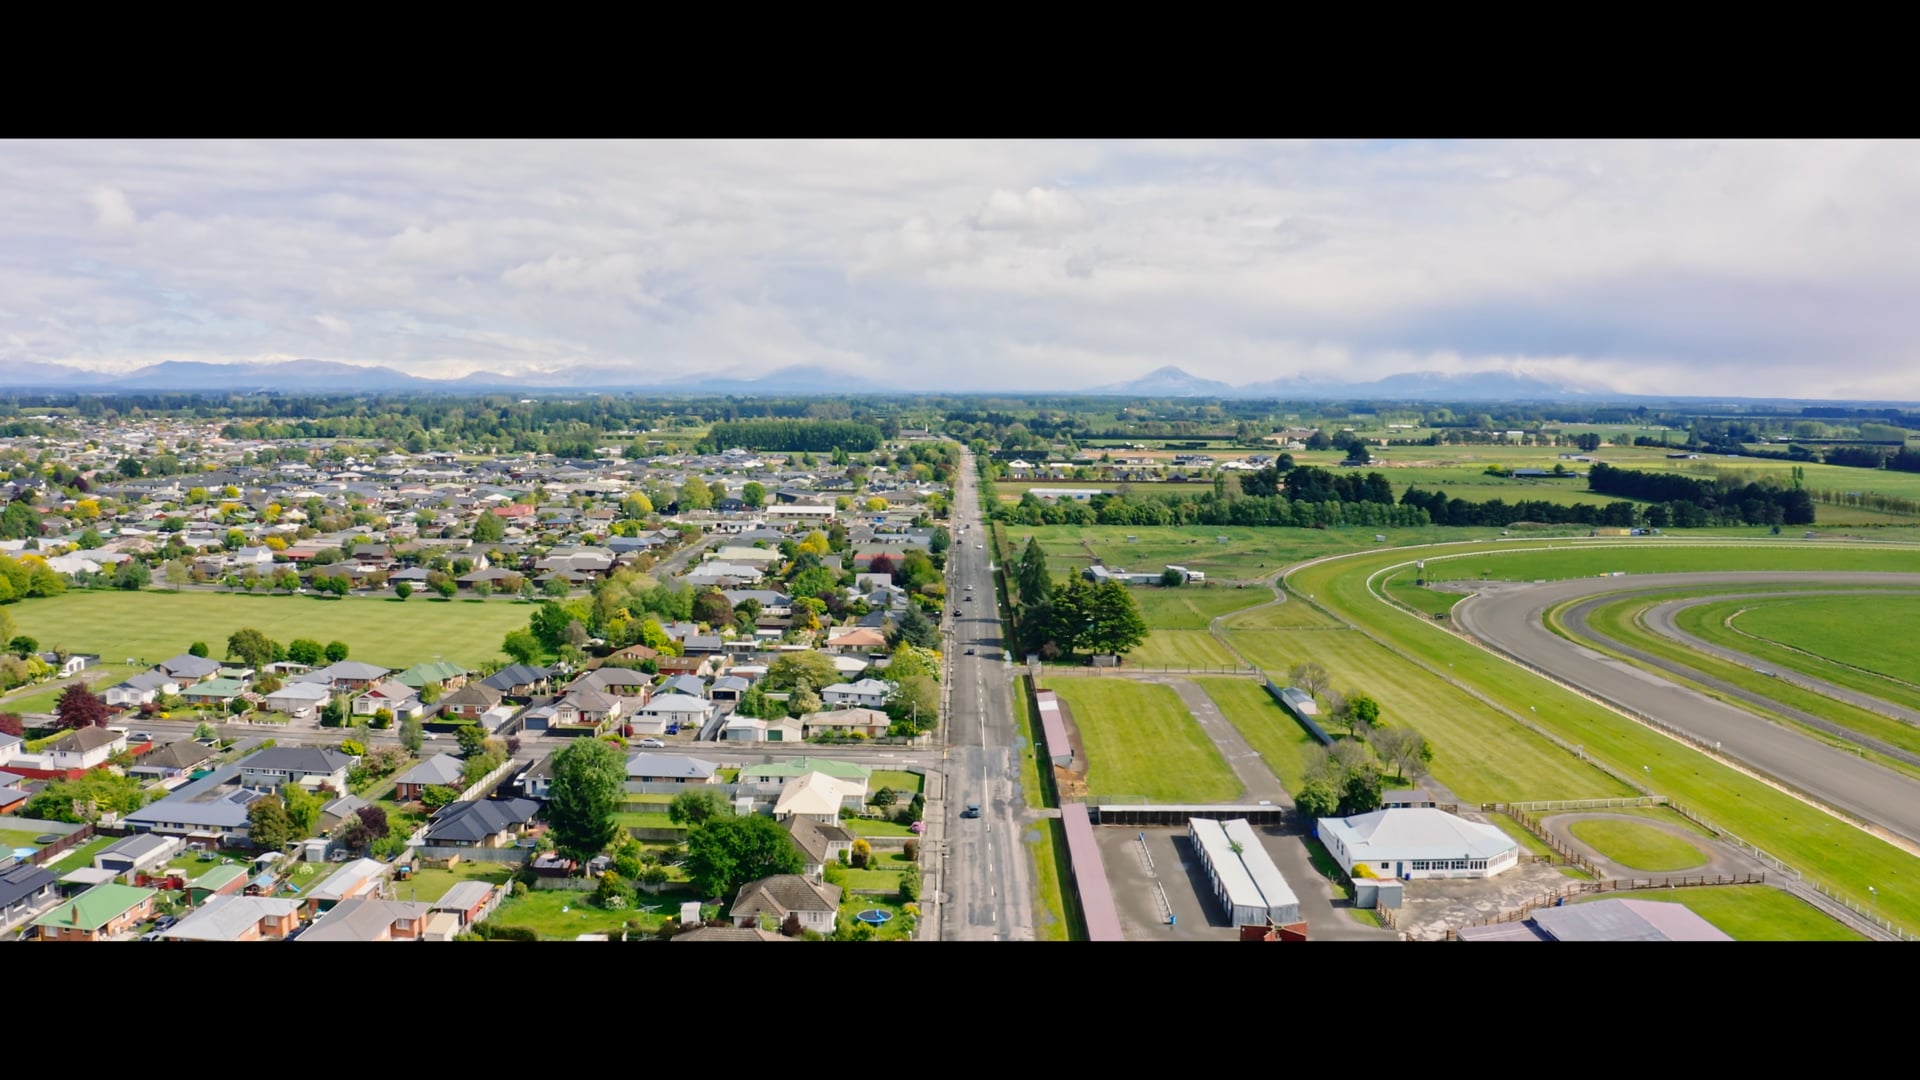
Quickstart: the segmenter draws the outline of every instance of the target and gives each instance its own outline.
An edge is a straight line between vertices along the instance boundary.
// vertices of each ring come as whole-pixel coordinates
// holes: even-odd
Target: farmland
[[[71,591],[55,597],[22,601],[7,608],[22,633],[35,637],[46,646],[97,654],[110,663],[132,656],[151,664],[185,652],[193,641],[205,641],[218,658],[230,633],[252,626],[282,644],[297,638],[347,643],[352,658],[399,669],[436,658],[474,668],[500,658],[503,636],[526,625],[533,607],[507,600],[444,602],[417,596],[408,601],[355,597],[334,600],[308,596],[230,594],[201,591]]]

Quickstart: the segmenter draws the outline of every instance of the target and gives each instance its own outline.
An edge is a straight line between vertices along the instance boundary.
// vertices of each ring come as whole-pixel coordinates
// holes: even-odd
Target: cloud
[[[584,364],[635,371],[738,370],[811,363],[956,390],[1068,389],[1121,381],[1169,363],[1223,381],[1373,379],[1402,365],[1463,372],[1510,364],[1647,392],[1920,396],[1920,144],[1908,142],[788,142],[12,142],[0,144],[9,197],[0,201],[0,354],[8,361],[122,370],[163,359],[321,355],[439,375]]]
[[[138,218],[133,207],[126,194],[118,188],[102,185],[94,188],[88,199],[94,210],[94,223],[98,228],[110,230],[126,230],[137,224]]]

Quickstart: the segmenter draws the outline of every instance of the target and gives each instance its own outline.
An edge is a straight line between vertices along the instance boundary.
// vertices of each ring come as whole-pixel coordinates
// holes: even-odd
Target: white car
[[[981,543],[976,543],[975,545],[976,549],[983,549],[984,545]]]
[[[661,740],[657,738],[644,738],[638,741],[638,746],[645,748],[664,748],[666,744]]]

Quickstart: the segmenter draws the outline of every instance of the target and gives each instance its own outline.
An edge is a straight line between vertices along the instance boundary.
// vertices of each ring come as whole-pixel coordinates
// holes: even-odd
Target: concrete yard
[[[1128,941],[1236,941],[1238,934],[1213,896],[1204,871],[1182,827],[1098,827],[1095,831],[1124,934]],[[1300,902],[1309,940],[1398,940],[1397,932],[1363,925],[1349,913],[1347,901],[1334,899],[1333,886],[1314,872],[1298,830],[1258,826],[1254,829]],[[1167,922],[1168,908],[1176,921],[1171,926]]]

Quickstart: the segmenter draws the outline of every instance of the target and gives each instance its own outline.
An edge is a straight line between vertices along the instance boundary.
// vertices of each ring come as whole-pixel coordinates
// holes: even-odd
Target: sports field
[[[1046,683],[1069,707],[1088,761],[1087,786],[1090,795],[1139,796],[1153,802],[1225,802],[1240,796],[1243,786],[1172,688],[1117,678],[1050,678]]]
[[[72,591],[56,597],[24,600],[7,607],[21,633],[37,638],[42,647],[97,654],[110,663],[133,657],[150,665],[185,652],[194,641],[204,641],[216,659],[224,654],[227,637],[248,626],[283,644],[297,638],[346,642],[352,658],[397,669],[438,658],[472,668],[501,657],[501,643],[507,632],[526,627],[534,607],[514,600],[438,601],[416,595],[408,600],[350,597],[336,600],[307,596],[229,594],[197,591]]]

